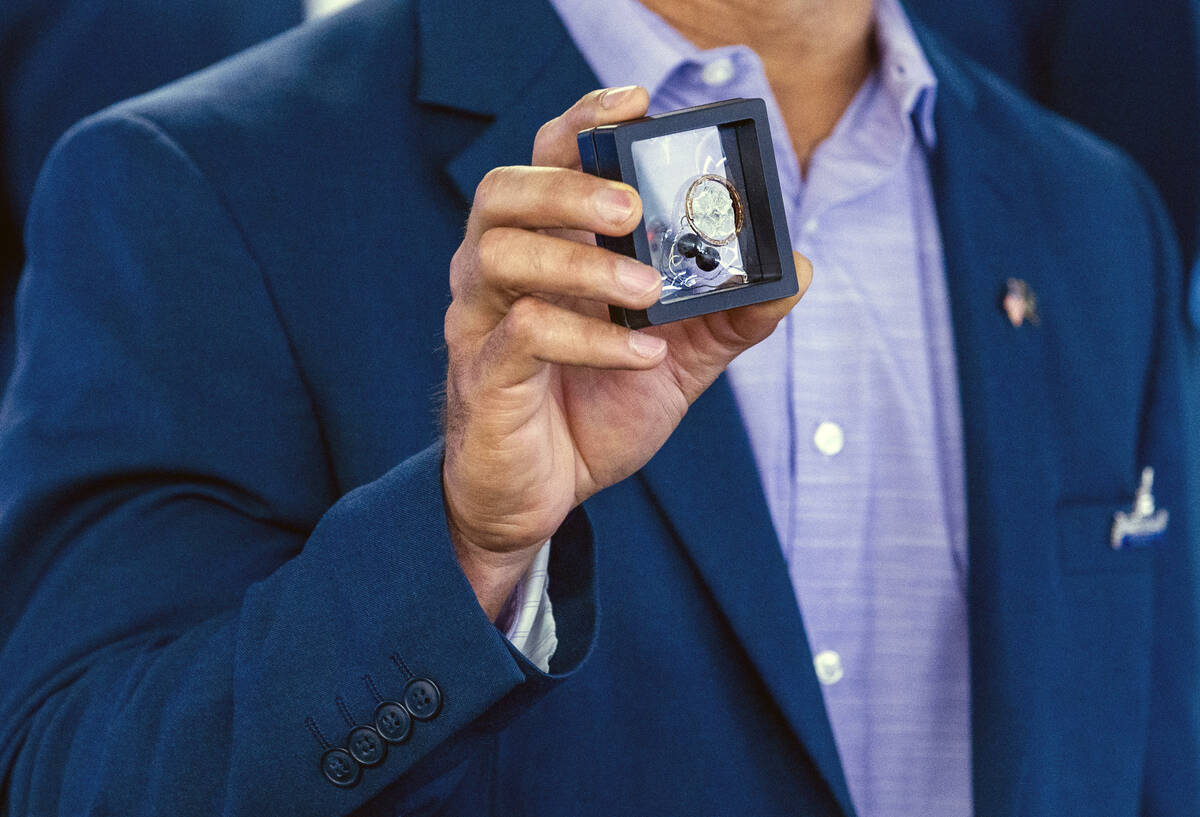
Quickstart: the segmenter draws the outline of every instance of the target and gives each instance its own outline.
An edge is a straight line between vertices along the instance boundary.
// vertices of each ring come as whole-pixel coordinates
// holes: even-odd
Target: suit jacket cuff
[[[582,512],[575,512],[555,535],[557,544],[549,564],[560,645],[547,673],[532,664],[499,633],[480,606],[454,555],[445,517],[441,478],[442,446],[436,443],[379,478],[347,494],[323,516],[300,555],[248,593],[248,609],[309,610],[287,621],[246,621],[244,643],[279,651],[249,663],[265,670],[259,676],[236,679],[237,707],[258,733],[255,740],[235,740],[230,782],[266,812],[299,797],[320,813],[347,813],[395,782],[399,801],[406,802],[407,781],[434,780],[462,764],[478,737],[506,723],[578,669],[591,648],[595,632],[595,570],[590,526]],[[433,717],[415,720],[408,740],[389,747],[381,764],[363,768],[355,786],[341,789],[324,779],[321,762],[326,746],[346,748],[350,727],[345,714],[359,724],[370,723],[378,698],[403,702],[412,679],[427,679],[435,685],[442,702]],[[251,758],[237,758],[239,750],[256,750],[264,744],[289,748],[284,755],[294,772],[237,781],[238,771],[257,767]],[[274,637],[262,638],[263,626],[277,628]]]

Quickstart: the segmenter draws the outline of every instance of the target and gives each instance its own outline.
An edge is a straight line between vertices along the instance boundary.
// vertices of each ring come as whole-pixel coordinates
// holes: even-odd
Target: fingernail
[[[666,347],[666,342],[664,339],[634,331],[629,334],[629,342],[632,349],[639,355],[646,358],[653,358],[660,354]]]
[[[601,96],[600,101],[601,107],[605,109],[611,109],[616,108],[627,102],[639,86],[635,85],[607,89]]]
[[[595,204],[601,216],[614,224],[622,224],[630,217],[634,208],[634,200],[632,194],[627,190],[622,188],[610,187],[599,192],[595,197]]]
[[[635,295],[643,295],[657,289],[661,280],[660,274],[652,267],[630,260],[622,260],[617,263],[617,278],[621,286],[628,292]]]

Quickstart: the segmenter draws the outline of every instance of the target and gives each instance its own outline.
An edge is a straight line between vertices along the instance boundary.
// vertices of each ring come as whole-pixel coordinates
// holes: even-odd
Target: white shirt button
[[[722,57],[706,64],[701,71],[701,78],[706,85],[713,86],[725,85],[733,78],[735,69],[732,60],[727,57]]]
[[[829,686],[838,683],[844,676],[844,671],[839,653],[832,650],[823,650],[814,656],[814,665],[819,682],[823,685]]]
[[[812,235],[819,229],[819,219],[816,217],[811,217],[803,224],[803,231],[805,235]]]
[[[819,452],[830,457],[835,456],[843,450],[845,440],[843,429],[836,423],[829,421],[823,421],[817,427],[814,433],[813,442]]]

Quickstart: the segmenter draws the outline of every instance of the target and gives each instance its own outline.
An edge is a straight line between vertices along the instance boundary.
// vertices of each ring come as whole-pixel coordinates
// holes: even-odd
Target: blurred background
[[[21,229],[41,164],[58,138],[75,122],[112,104],[201,69],[309,19],[334,13],[354,0],[4,0],[0,5],[0,383],[6,382],[13,360],[12,302],[23,261]]]

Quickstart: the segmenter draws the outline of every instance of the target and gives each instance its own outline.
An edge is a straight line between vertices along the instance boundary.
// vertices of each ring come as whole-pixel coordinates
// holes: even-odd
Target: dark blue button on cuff
[[[321,760],[322,772],[329,781],[337,786],[347,788],[353,786],[358,782],[361,771],[359,764],[346,750],[339,748],[333,748],[324,753]]]
[[[417,720],[426,721],[431,719],[437,715],[442,705],[442,697],[439,689],[431,680],[424,678],[418,678],[409,682],[405,689],[404,696],[404,704],[408,711]]]
[[[394,701],[384,701],[376,708],[373,718],[376,730],[388,743],[399,744],[406,740],[412,732],[412,716],[401,704]]]
[[[387,752],[387,745],[377,731],[372,726],[357,726],[347,736],[347,746],[351,755],[361,766],[368,767],[374,766],[382,762]]]

